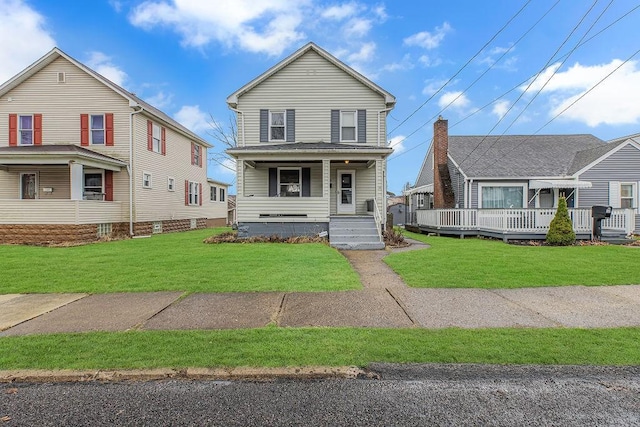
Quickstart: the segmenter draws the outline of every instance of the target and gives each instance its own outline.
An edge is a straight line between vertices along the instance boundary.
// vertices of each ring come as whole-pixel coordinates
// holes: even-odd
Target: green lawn
[[[318,366],[365,366],[372,362],[415,363],[561,364],[596,365],[640,365],[640,328],[588,329],[479,329],[473,330],[451,329],[434,330],[414,329],[310,328],[282,328],[268,327],[257,329],[205,331],[132,331],[128,332],[45,335],[0,338],[0,369],[112,369],[257,366],[263,367]]]
[[[323,244],[203,244],[203,238],[229,229],[207,229],[188,232],[163,234],[147,238],[123,240],[71,247],[44,247],[0,245],[0,293],[30,293],[85,292],[92,293],[160,291],[217,292],[284,291],[330,291],[361,288],[358,276],[339,252]]]
[[[476,288],[507,288],[576,285],[607,285],[640,284],[640,248],[623,246],[576,246],[562,247],[509,245],[497,240],[470,238],[465,239],[429,236],[406,232],[406,236],[428,243],[432,248],[423,250],[392,254],[386,257],[385,261],[411,287]]]

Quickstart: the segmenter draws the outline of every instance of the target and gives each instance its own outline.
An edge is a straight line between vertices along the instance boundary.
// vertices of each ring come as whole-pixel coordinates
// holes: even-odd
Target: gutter
[[[245,127],[244,114],[242,111],[235,108],[229,105],[228,108],[233,111],[240,115],[241,115],[241,119],[242,139],[242,145],[240,146],[244,147],[246,145],[245,142]]]
[[[127,165],[127,169],[129,176],[129,231],[130,237],[134,237],[133,218],[133,176],[132,172],[133,156],[133,115],[143,112],[144,108],[138,103],[130,102],[130,107],[134,109],[134,111],[130,112],[130,117],[129,148],[129,164]]]
[[[381,122],[380,117],[381,113],[390,111],[394,108],[392,107],[384,109],[378,111],[377,114],[377,146],[381,146],[380,142],[381,126]],[[386,145],[386,140],[385,142],[385,147]]]

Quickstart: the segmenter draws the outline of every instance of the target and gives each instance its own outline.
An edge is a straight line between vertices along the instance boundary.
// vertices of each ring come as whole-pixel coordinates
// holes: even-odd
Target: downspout
[[[130,121],[129,150],[129,162],[127,166],[127,170],[129,175],[129,231],[130,237],[134,237],[133,214],[133,176],[132,172],[133,156],[133,115],[143,111],[143,107],[136,103],[135,104],[131,102],[129,106],[135,110],[130,113]],[[138,110],[134,109],[138,108]]]
[[[381,132],[381,122],[380,117],[381,113],[390,111],[394,108],[392,107],[384,109],[378,111],[377,118],[377,146],[381,146],[381,140],[380,136]],[[386,146],[386,142],[385,140],[385,144]]]
[[[230,106],[228,108],[241,116],[241,120],[242,138],[242,147],[246,146],[245,141],[245,128],[244,113],[240,110],[237,109]]]

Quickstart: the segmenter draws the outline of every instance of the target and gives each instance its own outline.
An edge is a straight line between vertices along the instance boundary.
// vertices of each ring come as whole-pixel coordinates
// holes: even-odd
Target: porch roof
[[[4,167],[12,165],[62,165],[74,161],[86,166],[95,167],[109,170],[118,171],[127,166],[126,162],[97,152],[80,146],[71,145],[42,145],[22,146],[0,147],[0,167]]]
[[[529,180],[529,189],[538,189],[561,188],[576,188],[580,189],[585,188],[592,188],[592,183],[587,181],[569,180],[557,179],[559,180],[550,179],[546,180]]]
[[[235,157],[246,154],[269,155],[285,155],[292,154],[296,155],[305,154],[310,154],[314,155],[319,154],[335,154],[362,155],[372,155],[385,157],[392,153],[392,149],[388,147],[380,147],[361,144],[349,144],[320,142],[308,143],[299,142],[295,143],[275,144],[264,144],[233,148],[226,151],[229,154]]]

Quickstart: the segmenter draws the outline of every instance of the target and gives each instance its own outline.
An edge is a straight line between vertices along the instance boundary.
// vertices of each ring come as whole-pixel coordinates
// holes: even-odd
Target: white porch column
[[[69,165],[70,169],[70,178],[71,196],[71,200],[83,200],[83,165],[72,161]]]
[[[243,185],[244,177],[244,172],[245,168],[244,161],[240,159],[236,160],[236,169],[237,167],[236,174],[237,180],[236,185],[236,189],[237,197],[239,198],[244,196],[244,183]]]
[[[322,161],[322,196],[326,203],[326,212],[328,218],[330,215],[331,198],[330,179],[330,160],[324,159]]]

